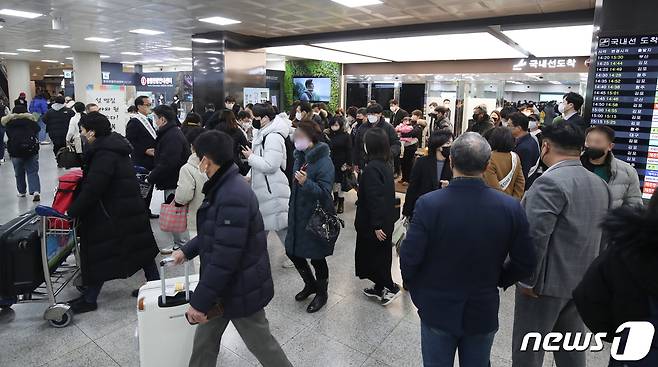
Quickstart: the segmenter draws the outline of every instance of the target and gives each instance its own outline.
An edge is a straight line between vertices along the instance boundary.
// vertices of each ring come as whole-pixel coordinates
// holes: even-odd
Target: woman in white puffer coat
[[[285,114],[276,115],[271,105],[257,104],[253,108],[254,117],[253,121],[254,131],[253,135],[252,148],[244,147],[242,152],[247,159],[251,168],[247,176],[251,181],[251,186],[256,195],[266,231],[275,231],[282,244],[285,244],[288,224],[288,212],[290,193],[290,188],[288,179],[283,171],[286,167],[287,158],[285,140],[290,135],[291,122]],[[294,267],[290,262],[285,257],[283,267]]]

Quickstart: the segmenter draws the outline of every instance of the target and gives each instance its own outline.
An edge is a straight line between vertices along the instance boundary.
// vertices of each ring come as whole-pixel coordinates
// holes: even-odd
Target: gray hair
[[[485,171],[491,156],[491,148],[488,142],[480,134],[473,132],[468,132],[463,134],[452,143],[450,154],[450,159],[454,167],[461,173],[465,175],[474,176],[480,175]]]

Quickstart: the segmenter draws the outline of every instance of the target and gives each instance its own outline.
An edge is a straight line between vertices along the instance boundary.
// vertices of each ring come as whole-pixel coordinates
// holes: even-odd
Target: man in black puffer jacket
[[[154,166],[148,177],[148,181],[156,186],[156,188],[164,191],[164,196],[165,202],[169,203],[175,195],[179,174],[180,168],[186,164],[191,153],[190,146],[181,130],[178,126],[176,117],[173,111],[169,106],[161,105],[152,110],[156,117],[154,122],[158,126],[154,160]],[[187,233],[172,233],[173,248],[161,250],[162,254],[168,254],[177,249],[186,242],[187,237]]]
[[[197,214],[199,235],[172,255],[178,264],[198,256],[201,261],[200,280],[191,298],[187,315],[189,322],[202,324],[196,330],[192,355],[188,366],[215,366],[220,346],[219,341],[229,322],[233,323],[249,349],[263,366],[283,367],[292,366],[279,345],[270,332],[264,309],[273,297],[274,292],[265,231],[256,196],[242,176],[233,161],[233,140],[228,134],[218,131],[210,131],[198,136],[193,145],[200,162],[199,168],[210,178],[203,188],[205,199]]]
[[[42,119],[46,126],[46,130],[53,144],[53,150],[55,154],[62,148],[66,146],[66,136],[68,131],[70,119],[75,115],[75,112],[64,106],[65,100],[63,96],[57,96],[51,107],[45,114]]]

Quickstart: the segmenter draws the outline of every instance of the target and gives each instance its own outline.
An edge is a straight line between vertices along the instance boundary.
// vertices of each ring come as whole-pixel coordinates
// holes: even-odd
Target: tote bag
[[[177,233],[184,233],[187,229],[187,224],[188,206],[177,207],[174,202],[169,204],[165,203],[161,204],[161,208],[159,222],[160,229],[164,232]]]

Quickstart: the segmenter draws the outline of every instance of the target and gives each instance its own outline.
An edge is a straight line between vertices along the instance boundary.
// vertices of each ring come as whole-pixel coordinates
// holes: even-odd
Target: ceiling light
[[[44,74],[46,75],[43,75],[43,77],[63,77],[63,75],[48,74]]]
[[[70,46],[66,45],[48,44],[47,44],[42,47],[50,48],[65,49],[70,48]]]
[[[0,52],[0,55],[14,55],[12,56],[18,55],[18,53],[12,52]]]
[[[192,48],[180,47],[168,47],[163,49],[166,49],[164,50],[177,51],[190,51],[191,49]]]
[[[418,61],[453,60],[504,58],[526,58],[524,54],[502,42],[487,32],[476,32],[472,33],[433,35],[410,37],[384,38],[368,40],[321,43],[315,45],[329,49],[381,59],[386,59],[398,62]],[[390,44],[395,44],[398,52],[390,53]],[[427,48],[427,44],[441,44],[441,48]],[[423,48],[422,54],[416,51]],[[450,50],[450,52],[443,51]]]
[[[507,81],[507,83],[520,85],[524,84],[524,83],[516,81]]]
[[[590,56],[593,30],[593,25],[581,25],[577,26],[554,27],[529,29],[511,30],[503,31],[504,34],[518,44],[524,49],[538,57],[555,57],[578,56]],[[537,40],[559,40],[568,38],[569,42],[537,42]]]
[[[558,81],[549,81],[550,84],[559,85],[563,84],[562,83]]]
[[[332,1],[348,7],[360,7],[373,5],[382,4],[382,1],[378,0],[332,0]]]
[[[4,8],[6,9],[0,9],[0,15],[5,15],[19,17],[33,19],[42,16],[42,14],[38,13],[23,11],[8,9]]]
[[[223,52],[219,51],[207,51],[204,53],[209,54],[215,54],[220,55],[224,54]]]
[[[156,63],[160,63],[163,61],[156,59],[147,59],[145,60],[137,61],[137,63],[144,64]]]
[[[185,57],[187,58],[180,58],[180,60],[191,61],[194,59],[190,57]]]
[[[145,29],[136,29],[128,31],[131,33],[132,33],[148,35],[152,35],[150,36],[162,34],[165,32],[160,31]]]
[[[73,57],[67,57],[64,59],[69,60],[73,60]]]
[[[108,55],[102,55],[98,56],[102,59],[106,59],[111,57]]]
[[[17,49],[17,51],[24,52],[31,52],[33,53],[40,52],[40,50],[34,49],[30,49],[21,48]]]
[[[41,62],[50,63],[59,63],[59,61],[57,60],[46,59],[42,59]]]
[[[166,58],[163,60],[167,61],[174,62],[180,61],[179,59],[175,58]]]
[[[122,55],[132,55],[136,56],[138,55],[142,55],[142,53],[138,52],[121,52]]]
[[[4,28],[4,26],[0,25],[0,29]]]
[[[84,40],[89,41],[96,42],[100,42],[107,43],[115,41],[115,39],[106,38],[100,37],[86,37],[88,38],[84,38]]]
[[[217,43],[221,42],[219,40],[215,40],[203,38],[192,38],[192,42],[209,44],[212,43]]]
[[[132,65],[137,63],[138,62],[130,61],[124,61],[120,63],[123,64],[128,64]]]
[[[300,58],[330,61],[342,63],[371,63],[386,62],[386,60],[337,51],[324,49],[322,48],[304,45],[297,45],[293,46],[286,46],[266,48],[266,53]]]
[[[199,21],[209,23],[220,25],[222,26],[236,24],[241,23],[241,21],[236,20],[228,18],[217,16],[212,16],[214,17],[203,18],[199,19]]]

